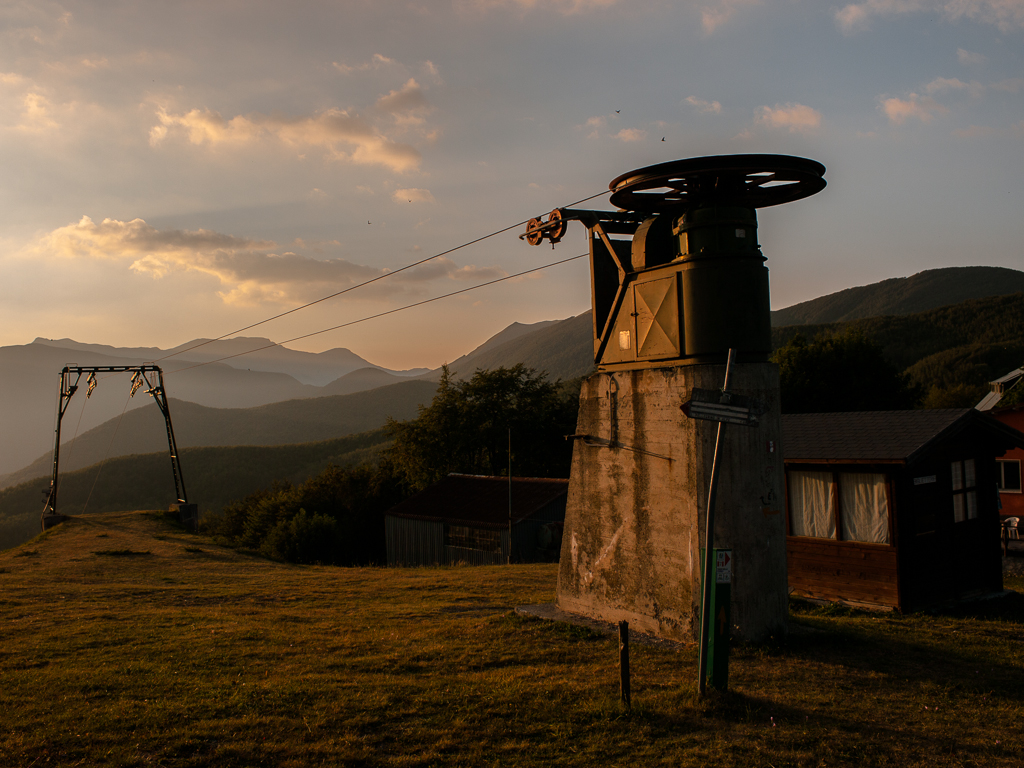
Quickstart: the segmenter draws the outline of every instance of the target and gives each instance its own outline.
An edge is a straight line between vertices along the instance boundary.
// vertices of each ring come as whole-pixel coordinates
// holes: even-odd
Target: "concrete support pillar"
[[[599,373],[589,378],[582,387],[577,434],[574,450],[556,599],[561,609],[612,622],[626,620],[636,629],[669,638],[691,641],[699,631],[700,587],[700,552],[717,423],[688,419],[679,408],[693,388],[719,389],[723,384],[725,364],[684,366]],[[756,427],[726,425],[716,509],[716,547],[733,549],[732,617],[734,638],[757,642],[786,632],[788,604],[778,371],[772,363],[734,363],[729,391],[756,398],[768,408]]]

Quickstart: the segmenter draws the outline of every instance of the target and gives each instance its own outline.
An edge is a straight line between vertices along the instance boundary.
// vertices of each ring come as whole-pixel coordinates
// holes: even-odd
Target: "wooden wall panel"
[[[787,537],[787,555],[789,586],[796,594],[821,599],[857,602],[899,608],[899,596],[896,549],[888,546],[793,537]]]

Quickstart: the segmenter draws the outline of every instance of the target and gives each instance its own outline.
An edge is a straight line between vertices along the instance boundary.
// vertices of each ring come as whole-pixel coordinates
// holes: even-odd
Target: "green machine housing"
[[[610,182],[611,200],[621,211],[555,209],[546,222],[533,218],[523,238],[536,245],[546,238],[555,244],[563,237],[567,220],[579,220],[589,229],[595,362],[600,370],[631,369],[695,363],[721,362],[731,347],[747,362],[766,361],[771,350],[769,276],[758,242],[756,208],[783,203],[809,196],[825,187],[824,166],[811,160],[779,155],[732,155],[688,159],[647,167],[625,174]]]

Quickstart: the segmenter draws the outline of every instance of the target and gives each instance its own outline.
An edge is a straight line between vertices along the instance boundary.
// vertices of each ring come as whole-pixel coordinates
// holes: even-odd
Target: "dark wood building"
[[[509,562],[510,547],[512,562],[558,561],[567,499],[568,479],[531,478],[501,477],[450,474],[439,482],[392,508],[386,513],[385,526],[388,564],[392,566],[443,565],[459,563],[480,564],[499,564]]]
[[[1002,590],[996,458],[1013,447],[1024,447],[1024,434],[974,409],[799,414],[782,415],[783,449],[786,477],[787,544],[789,584],[793,593],[808,597],[911,611],[941,602]]]

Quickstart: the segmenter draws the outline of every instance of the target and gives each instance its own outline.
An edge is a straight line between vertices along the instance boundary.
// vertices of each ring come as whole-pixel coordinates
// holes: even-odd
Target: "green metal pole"
[[[705,531],[705,550],[702,591],[702,602],[699,653],[699,668],[698,695],[702,698],[706,693],[706,676],[710,627],[712,619],[711,612],[711,594],[714,571],[714,514],[724,422],[718,422],[718,426],[708,498]],[[735,350],[730,348],[727,359],[723,391],[727,390]]]

